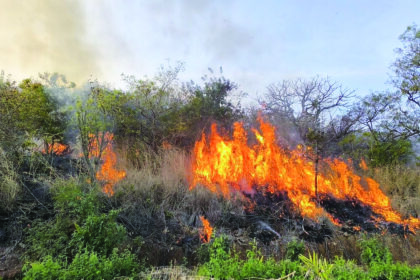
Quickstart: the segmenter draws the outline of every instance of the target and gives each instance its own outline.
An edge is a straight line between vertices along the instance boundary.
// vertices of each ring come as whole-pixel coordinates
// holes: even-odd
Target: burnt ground
[[[310,242],[322,243],[326,239],[332,237],[334,231],[338,230],[348,234],[354,234],[359,232],[374,233],[389,233],[404,236],[411,233],[406,226],[394,223],[384,221],[382,216],[374,212],[370,206],[365,205],[356,199],[352,198],[341,200],[335,198],[329,195],[321,194],[319,198],[319,204],[332,216],[339,221],[340,226],[336,226],[326,218],[322,218],[316,221],[309,219],[303,217],[290,200],[286,192],[279,192],[275,193],[265,192],[263,188],[256,188],[259,190],[252,194],[243,193],[246,201],[245,208],[245,214],[240,215],[233,213],[228,213],[224,218],[219,221],[215,221],[215,226],[226,228],[232,231],[246,231],[250,237],[254,237],[266,244],[270,243],[272,240],[279,239],[284,230],[297,232],[300,238]]]

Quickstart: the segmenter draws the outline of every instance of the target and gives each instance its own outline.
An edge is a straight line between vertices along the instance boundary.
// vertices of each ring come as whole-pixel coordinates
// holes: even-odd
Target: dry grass
[[[174,148],[161,150],[158,154],[150,153],[142,155],[144,161],[139,169],[123,161],[127,175],[125,179],[115,186],[115,195],[110,199],[114,206],[123,209],[120,215],[121,220],[126,226],[132,237],[140,236],[144,239],[143,252],[150,252],[147,256],[149,264],[161,266],[167,265],[171,262],[182,263],[184,257],[188,258],[189,264],[197,262],[196,249],[200,245],[199,232],[202,226],[199,216],[205,216],[213,226],[215,222],[223,221],[225,214],[234,211],[243,211],[242,207],[234,200],[227,200],[213,193],[206,188],[198,187],[190,190],[188,179],[189,175],[190,157],[186,152]]]
[[[4,211],[5,210],[9,210],[13,203],[15,199],[21,190],[21,186],[17,183],[18,176],[11,162],[7,157],[3,150],[0,149],[0,200],[1,202],[0,211],[2,207]]]
[[[392,206],[403,214],[418,217],[420,216],[420,169],[416,169],[401,165],[389,166],[373,169],[375,170],[370,171],[371,175],[381,186],[387,195],[391,197],[392,201]]]

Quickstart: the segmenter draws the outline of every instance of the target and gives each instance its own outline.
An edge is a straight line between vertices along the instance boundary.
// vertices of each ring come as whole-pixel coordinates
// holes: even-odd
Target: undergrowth
[[[358,265],[352,260],[347,260],[342,257],[336,256],[334,260],[328,261],[314,252],[308,252],[307,256],[299,253],[298,259],[295,259],[295,250],[301,246],[295,241],[290,242],[287,247],[292,253],[286,255],[292,259],[286,258],[278,261],[270,257],[263,256],[257,248],[256,243],[251,243],[251,249],[247,250],[246,259],[241,259],[236,251],[228,246],[226,237],[221,236],[214,239],[209,249],[210,253],[210,259],[199,268],[198,275],[212,277],[216,279],[269,279],[285,277],[290,277],[290,279],[345,279],[364,280],[372,279],[376,280],[395,279],[403,279],[410,280],[419,279],[420,275],[420,266],[415,266],[411,267],[404,263],[397,262],[393,262],[392,255],[389,250],[381,244],[374,238],[368,238],[360,241],[359,245],[362,251],[361,259],[362,263]]]

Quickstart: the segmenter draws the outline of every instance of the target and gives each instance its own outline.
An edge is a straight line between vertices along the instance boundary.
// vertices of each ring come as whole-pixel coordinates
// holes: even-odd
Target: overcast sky
[[[97,78],[117,86],[121,85],[121,74],[131,74],[140,78],[145,75],[152,76],[161,65],[175,65],[177,61],[185,62],[185,69],[180,78],[198,80],[203,75],[208,73],[208,66],[216,70],[222,65],[226,77],[238,83],[241,89],[253,97],[264,92],[268,84],[286,79],[301,77],[307,78],[315,75],[328,76],[361,95],[391,87],[387,82],[390,71],[389,67],[395,58],[394,49],[400,46],[399,36],[409,24],[420,23],[420,0],[339,1],[335,0],[246,1],[168,0],[143,1],[89,0],[82,1],[60,0],[0,0],[0,68],[15,79],[31,76],[36,77],[39,72],[60,72],[79,84],[89,78]]]

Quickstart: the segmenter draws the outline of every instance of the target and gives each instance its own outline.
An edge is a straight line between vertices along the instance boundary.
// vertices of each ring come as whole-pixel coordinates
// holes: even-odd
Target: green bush
[[[60,181],[56,182],[51,190],[53,195],[54,201],[54,207],[57,212],[60,215],[72,217],[76,223],[80,223],[84,221],[88,216],[99,212],[99,204],[98,191],[93,187],[84,186],[83,184],[74,179],[72,180]]]
[[[361,247],[362,251],[361,255],[361,259],[363,263],[369,265],[375,262],[388,264],[392,262],[392,255],[387,247],[380,243],[378,239],[374,238],[363,238],[363,239],[359,241],[359,246]]]
[[[84,225],[80,226],[76,224],[76,229],[70,242],[70,247],[81,249],[86,248],[104,255],[107,255],[122,242],[126,239],[126,230],[123,226],[116,223],[116,218],[118,214],[118,211],[113,210],[108,213],[109,214],[93,215],[88,216]]]
[[[255,243],[252,243],[252,248],[247,251],[246,260],[241,260],[236,252],[232,251],[226,246],[227,242],[226,237],[219,237],[215,238],[209,249],[210,253],[210,260],[199,268],[199,275],[213,277],[216,279],[248,279],[253,277],[257,277],[263,279],[276,278],[295,272],[295,277],[300,276],[300,270],[299,263],[288,260],[277,262],[274,259],[270,258],[265,259],[257,248]]]
[[[74,224],[72,220],[68,218],[63,217],[48,221],[44,221],[38,220],[33,223],[26,230],[27,238],[26,236],[25,243],[27,247],[23,257],[26,260],[38,260],[49,255],[55,258],[63,259],[70,256],[69,247],[69,243],[71,239],[71,236],[74,230]]]
[[[336,257],[333,263],[331,275],[332,279],[341,280],[368,280],[369,278],[363,268],[356,265],[354,261],[350,260],[346,260],[341,257]]]
[[[387,279],[396,280],[411,280],[420,279],[420,267],[411,267],[406,264],[400,263],[399,262],[395,263],[381,263],[375,262],[370,265],[368,272],[368,279],[381,280],[389,280]]]
[[[286,258],[291,260],[292,261],[296,261],[299,259],[299,255],[300,255],[304,253],[305,245],[303,241],[300,241],[295,239],[293,240],[287,244],[286,253]]]
[[[41,262],[36,262],[23,266],[24,278],[25,280],[50,279],[113,279],[119,276],[124,276],[133,277],[138,273],[141,267],[135,256],[128,251],[119,254],[116,248],[109,257],[100,256],[96,253],[85,250],[81,253],[76,254],[76,255],[72,262],[68,265],[64,262],[58,261],[53,261],[52,257],[50,256],[45,257]]]

